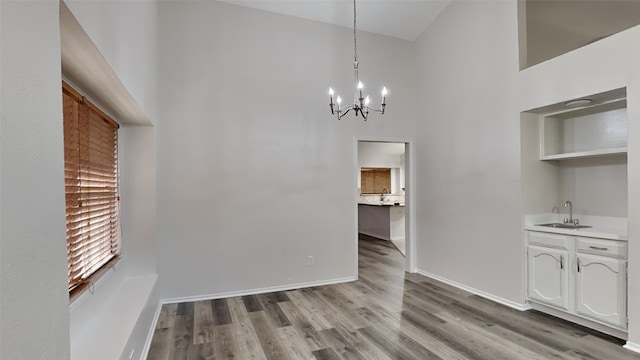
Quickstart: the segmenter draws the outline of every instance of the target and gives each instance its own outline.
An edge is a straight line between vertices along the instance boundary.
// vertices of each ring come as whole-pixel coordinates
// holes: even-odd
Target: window
[[[387,168],[361,168],[361,194],[374,194],[391,193],[391,169]]]
[[[68,270],[69,291],[72,293],[85,287],[93,274],[117,260],[120,249],[118,210],[117,131],[119,125],[67,84],[63,82],[63,97],[66,221]]]

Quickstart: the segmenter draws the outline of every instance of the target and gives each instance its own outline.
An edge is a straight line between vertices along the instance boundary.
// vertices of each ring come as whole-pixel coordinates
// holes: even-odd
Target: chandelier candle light
[[[357,117],[359,113],[363,118],[366,121],[370,110],[384,114],[385,110],[386,102],[387,89],[383,86],[381,94],[382,94],[381,109],[377,109],[369,106],[370,100],[369,95],[363,98],[363,92],[364,84],[359,80],[358,69],[357,49],[356,26],[356,0],[354,0],[354,24],[353,28],[354,40],[354,58],[353,65],[355,90],[354,91],[354,103],[350,105],[341,106],[342,100],[339,94],[336,98],[334,104],[334,92],[332,88],[329,88],[331,114],[336,114],[338,121],[352,109]]]

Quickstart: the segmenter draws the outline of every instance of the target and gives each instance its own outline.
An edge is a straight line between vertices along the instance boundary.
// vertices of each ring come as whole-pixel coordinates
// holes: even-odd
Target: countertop
[[[388,202],[384,201],[386,202],[370,202],[366,203],[362,202],[359,202],[358,205],[381,206],[397,206],[404,207],[405,205],[404,203],[400,203]]]
[[[551,214],[554,216],[544,215],[531,215],[525,216],[525,225],[524,229],[527,230],[568,235],[599,238],[623,241],[628,241],[627,226],[627,218],[618,218],[594,216],[581,216],[580,221],[581,225],[593,226],[589,228],[571,229],[567,229],[539,226],[535,224],[563,222],[557,218],[557,214]]]

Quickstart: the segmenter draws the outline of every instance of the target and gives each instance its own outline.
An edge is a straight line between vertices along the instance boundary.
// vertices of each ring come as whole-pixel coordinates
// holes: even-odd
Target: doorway
[[[355,228],[356,252],[356,276],[358,269],[358,244],[360,238],[371,238],[377,240],[385,241],[403,255],[405,260],[404,271],[415,272],[415,242],[413,238],[414,231],[413,190],[413,161],[412,152],[413,144],[411,139],[369,138],[356,138],[354,142],[355,163],[354,170],[356,174],[355,194],[356,224]]]

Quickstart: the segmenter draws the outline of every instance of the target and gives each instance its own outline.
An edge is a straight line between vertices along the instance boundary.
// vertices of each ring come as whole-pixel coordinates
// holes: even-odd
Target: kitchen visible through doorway
[[[368,239],[386,241],[405,257],[405,268],[410,269],[410,231],[407,231],[411,212],[410,211],[409,167],[410,163],[408,153],[411,144],[407,141],[396,141],[368,140],[362,139],[357,142],[357,226],[358,238],[364,241]]]

